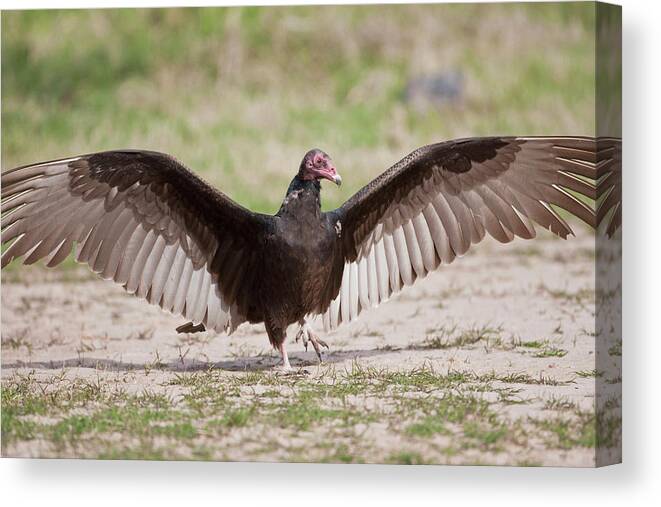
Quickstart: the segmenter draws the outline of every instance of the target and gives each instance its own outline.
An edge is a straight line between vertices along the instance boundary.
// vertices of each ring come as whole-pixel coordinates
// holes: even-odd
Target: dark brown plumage
[[[91,269],[151,303],[191,321],[178,329],[187,332],[209,329],[232,332],[242,322],[264,322],[271,344],[282,352],[285,366],[289,366],[284,345],[286,327],[296,322],[302,325],[299,335],[317,349],[325,344],[304,323],[307,316],[322,315],[326,329],[355,318],[362,310],[374,306],[442,264],[451,262],[488,233],[501,242],[536,236],[533,221],[564,238],[573,231],[554,208],[562,208],[592,226],[604,217],[608,219],[607,232],[611,236],[620,225],[621,145],[619,140],[576,137],[536,138],[493,137],[449,141],[419,148],[376,178],[335,211],[321,212],[320,179],[342,182],[327,155],[318,149],[307,152],[276,216],[250,212],[207,184],[169,155],[143,151],[110,151],[16,168],[2,174],[2,244],[11,243],[2,257],[2,267],[20,256],[27,265],[43,258],[49,267],[61,263],[76,246],[76,259],[89,265]],[[597,216],[590,202],[597,198],[596,180],[600,188]]]

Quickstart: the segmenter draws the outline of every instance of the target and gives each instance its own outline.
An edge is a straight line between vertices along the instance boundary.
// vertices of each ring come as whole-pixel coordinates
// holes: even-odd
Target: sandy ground
[[[90,279],[83,273],[24,268],[4,275],[2,287],[2,358],[3,410],[9,391],[15,395],[13,430],[3,426],[3,456],[135,457],[189,459],[593,466],[595,462],[595,379],[610,375],[595,368],[594,238],[581,228],[578,237],[563,241],[542,232],[537,240],[503,245],[488,241],[354,322],[326,336],[317,322],[316,328],[331,347],[319,366],[313,353],[292,342],[296,329],[289,328],[290,359],[301,374],[286,377],[272,373],[279,357],[271,350],[262,325],[244,325],[231,336],[209,334],[179,335],[173,329],[183,321],[126,294],[111,283]],[[147,421],[147,429],[106,423],[81,430],[68,427],[65,439],[55,430],[75,414],[89,416],[115,403],[126,405],[146,393],[165,396],[174,419],[191,425],[190,433],[153,432],[154,420]],[[104,393],[76,405],[55,403],[52,409],[25,410],[21,396],[70,392],[94,384]],[[616,362],[622,351],[615,342],[606,345]],[[618,440],[605,441],[613,458]],[[620,378],[605,378],[605,385],[619,385]],[[228,414],[246,414],[228,422]],[[223,392],[222,407],[214,397]],[[620,419],[607,423],[619,429]],[[203,402],[195,407],[190,395]],[[122,398],[111,397],[121,388]],[[213,392],[204,394],[201,384]]]

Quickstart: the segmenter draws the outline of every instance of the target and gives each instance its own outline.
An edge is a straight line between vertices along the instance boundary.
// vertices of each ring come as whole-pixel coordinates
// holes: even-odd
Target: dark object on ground
[[[462,99],[465,85],[463,75],[460,71],[454,70],[428,75],[418,76],[410,80],[407,84],[404,97],[406,102],[412,104],[417,107],[425,107],[431,104],[437,105],[457,103]]]

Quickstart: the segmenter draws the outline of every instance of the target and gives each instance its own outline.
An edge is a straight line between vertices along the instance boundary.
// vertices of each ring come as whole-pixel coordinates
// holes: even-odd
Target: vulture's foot
[[[276,366],[274,370],[278,375],[289,376],[303,375],[307,375],[310,373],[304,369],[294,369],[290,364],[284,342],[278,346],[278,349],[281,354],[283,360],[282,364]]]
[[[329,348],[328,344],[319,338],[312,330],[305,320],[299,321],[300,328],[296,336],[296,342],[302,340],[304,347],[307,352],[308,347],[308,343],[311,343],[318,357],[320,363],[322,362],[321,347]]]

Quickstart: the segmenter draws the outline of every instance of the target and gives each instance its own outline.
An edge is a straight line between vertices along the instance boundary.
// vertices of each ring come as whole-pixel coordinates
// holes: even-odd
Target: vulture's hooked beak
[[[329,166],[327,170],[322,173],[323,177],[333,182],[338,186],[340,186],[342,182],[342,178],[341,177],[334,166]]]

